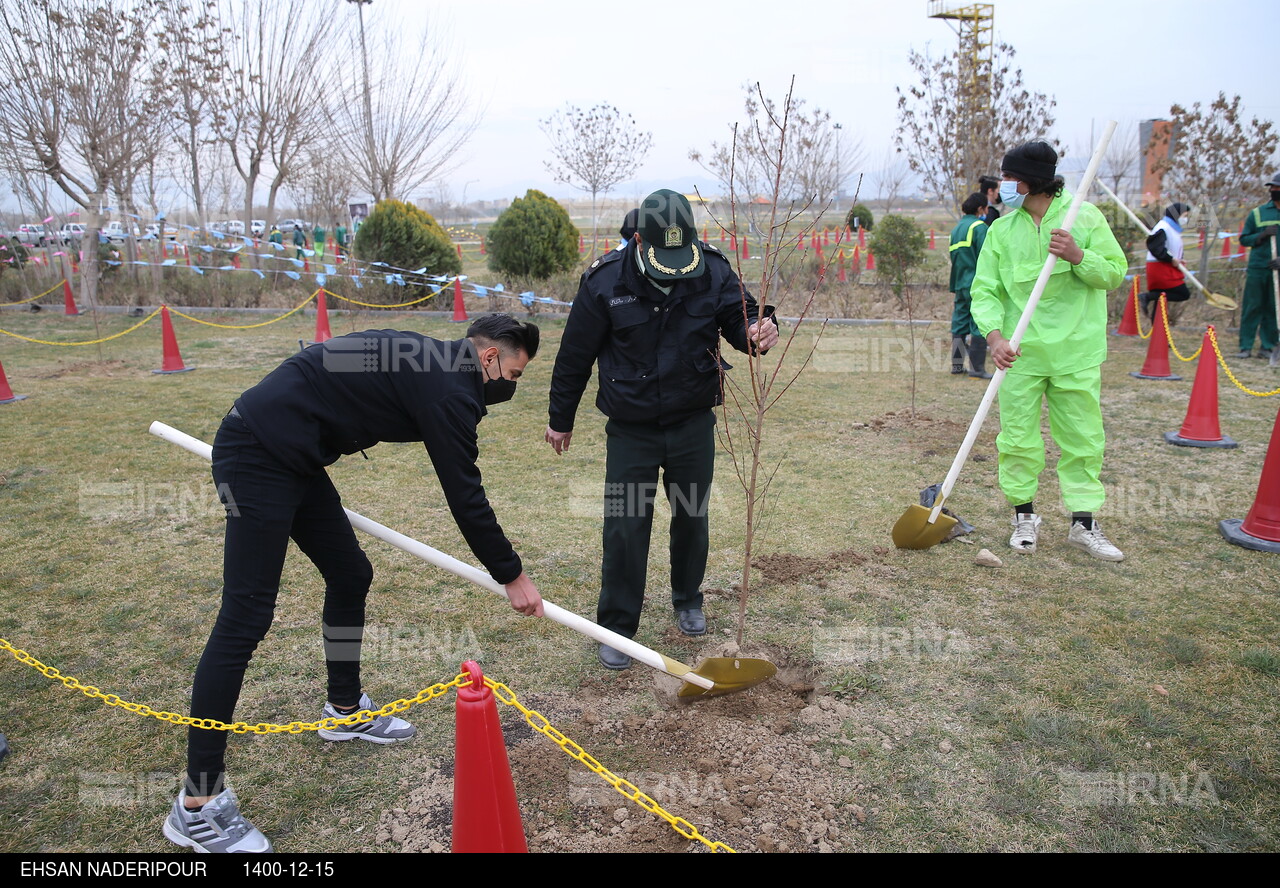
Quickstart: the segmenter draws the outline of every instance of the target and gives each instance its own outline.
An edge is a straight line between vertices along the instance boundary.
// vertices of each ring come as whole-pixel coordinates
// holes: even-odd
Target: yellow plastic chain
[[[418,299],[403,303],[393,304],[387,304],[369,303],[355,300],[327,290],[323,290],[324,293],[335,298],[358,306],[374,308],[399,308],[411,306],[425,301],[439,295],[448,284],[442,284],[440,287],[427,295]]]
[[[59,282],[49,289],[40,294],[27,299],[13,302],[3,303],[5,305],[19,305],[35,301],[51,293],[61,287],[62,287],[66,280]]]
[[[1167,341],[1173,353],[1180,361],[1187,362],[1195,360],[1200,354],[1203,348],[1203,344],[1189,357],[1182,356],[1172,338],[1168,316],[1167,301],[1163,296],[1160,300],[1160,306],[1161,318],[1166,334]]]
[[[208,326],[226,329],[248,329],[266,326],[280,321],[296,313],[317,297],[321,290],[317,289],[300,304],[284,314],[280,316],[267,321],[244,325],[227,325],[199,319],[188,314],[176,308],[170,307],[170,312],[190,321]]]
[[[1259,397],[1268,397],[1280,394],[1280,388],[1267,392],[1259,392],[1248,388],[1238,380],[1227,363],[1220,350],[1216,337],[1216,333],[1213,327],[1209,325],[1208,330],[1210,341],[1218,361],[1231,381],[1241,390],[1251,395]]]
[[[0,637],[0,650],[7,651],[18,661],[34,668],[49,678],[60,682],[69,689],[78,690],[90,699],[98,699],[110,706],[122,708],[129,712],[151,717],[177,725],[237,733],[273,734],[284,733],[295,734],[331,728],[340,725],[352,725],[370,721],[376,717],[390,715],[408,710],[413,705],[427,702],[443,695],[453,688],[470,682],[469,674],[460,674],[448,683],[437,683],[421,691],[413,698],[396,700],[375,711],[362,710],[343,719],[325,718],[315,722],[294,721],[287,724],[259,723],[254,726],[242,721],[229,724],[212,719],[201,719],[170,712],[154,710],[147,705],[124,701],[116,694],[103,694],[98,688],[81,684],[76,678],[61,674],[59,670],[44,664],[24,651],[12,647],[6,639]]]
[[[664,810],[659,804],[628,781],[615,775],[577,744],[551,725],[545,717],[521,704],[514,693],[506,686],[486,677],[484,681],[500,702],[514,707],[521,712],[530,726],[553,741],[567,754],[579,761],[623,795],[646,811],[663,819],[678,833],[685,838],[699,841],[713,852],[737,853],[733,848],[721,842],[710,840],[702,835],[693,824]]]
[[[6,335],[32,343],[59,346],[85,346],[98,344],[122,337],[145,325],[152,319],[161,313],[161,309],[157,308],[143,320],[121,332],[95,340],[70,342],[46,341],[23,336],[7,330],[0,329],[0,334]]]
[[[1141,320],[1142,311],[1135,291],[1131,296],[1134,304],[1134,311],[1135,323],[1139,332],[1140,339],[1149,339],[1154,331],[1154,324],[1145,334],[1142,333]]]

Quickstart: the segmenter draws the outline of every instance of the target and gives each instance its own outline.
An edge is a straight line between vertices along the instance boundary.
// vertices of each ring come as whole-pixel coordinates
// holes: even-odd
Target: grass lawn
[[[1056,478],[1046,471],[1037,504],[1045,520],[1039,553],[1025,557],[1007,550],[1008,517],[996,484],[993,413],[948,505],[978,528],[971,545],[956,541],[924,551],[893,550],[888,530],[925,485],[942,480],[983,390],[977,381],[948,375],[946,328],[919,327],[918,417],[911,419],[905,327],[828,328],[813,364],[772,415],[765,452],[780,466],[763,519],[745,638],[812,682],[807,702],[836,701],[847,708],[814,749],[822,762],[845,759],[856,790],[833,786],[831,803],[848,816],[843,848],[871,850],[1280,850],[1280,557],[1227,545],[1216,522],[1244,516],[1253,501],[1280,399],[1250,397],[1220,379],[1222,431],[1241,442],[1235,451],[1166,446],[1161,434],[1181,427],[1194,370],[1184,364],[1182,383],[1135,380],[1146,343],[1113,337],[1104,375],[1108,503],[1099,518],[1127,561],[1105,565],[1068,546]],[[31,398],[0,409],[0,636],[70,676],[154,708],[186,713],[193,669],[219,604],[222,518],[204,462],[146,433],[158,419],[209,442],[232,400],[311,336],[313,320],[298,317],[243,332],[176,324],[189,374],[157,377],[161,343],[156,325],[96,348],[55,348],[3,338],[0,356],[13,389]],[[184,764],[184,730],[88,700],[0,653],[0,726],[14,750],[0,768],[0,851],[172,851],[158,830]],[[455,676],[460,659],[472,657],[523,697],[571,696],[601,683],[591,643],[550,621],[519,619],[497,598],[372,539],[364,542],[377,571],[369,601],[366,688],[381,703]],[[549,380],[563,321],[546,321],[543,354],[531,363],[513,402],[495,408],[480,426],[481,465],[496,512],[545,598],[592,616],[597,593],[604,423],[586,397],[571,452],[558,458],[542,440]],[[253,819],[286,850],[378,850],[375,822],[421,777],[423,748],[447,758],[454,719],[449,698],[413,709],[420,738],[404,747],[354,750],[306,736],[232,737],[232,780]],[[237,715],[249,721],[316,720],[323,693],[319,576],[296,550],[288,558],[274,627],[253,661]],[[385,444],[330,469],[347,507],[471,562],[422,447]],[[743,500],[726,454],[718,455],[707,589],[731,590],[741,570]],[[38,339],[95,339],[91,319],[4,311],[0,326]],[[657,532],[652,549],[649,607],[637,640],[663,651],[672,640],[661,614],[666,548]],[[334,317],[334,333],[395,325],[453,339],[464,327],[418,316]],[[612,744],[603,751],[582,742],[599,759],[653,769],[651,750]],[[1267,392],[1280,384],[1263,360],[1232,361],[1241,382]],[[723,590],[708,598],[714,636],[733,628],[736,606]],[[623,718],[632,698],[596,694],[604,718]],[[974,566],[979,546],[1005,559],[1003,569]],[[132,322],[112,314],[101,320],[104,335]],[[226,313],[223,323],[257,323],[262,317]],[[771,564],[822,564],[813,570],[769,570]],[[1187,354],[1193,327],[1174,332]],[[697,646],[673,654],[692,662]]]

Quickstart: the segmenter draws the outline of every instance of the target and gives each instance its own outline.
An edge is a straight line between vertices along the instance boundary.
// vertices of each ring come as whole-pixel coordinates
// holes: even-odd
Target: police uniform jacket
[[[748,350],[747,330],[757,317],[757,302],[741,285],[728,260],[711,245],[699,243],[706,269],[700,277],[674,281],[670,294],[664,294],[641,273],[636,260],[637,245],[632,240],[623,250],[613,251],[598,259],[582,278],[557,355],[550,392],[549,425],[556,432],[570,432],[593,365],[598,364],[599,387],[596,405],[606,416],[624,422],[672,425],[721,403],[721,373],[731,367],[719,357],[720,336],[744,354]]]

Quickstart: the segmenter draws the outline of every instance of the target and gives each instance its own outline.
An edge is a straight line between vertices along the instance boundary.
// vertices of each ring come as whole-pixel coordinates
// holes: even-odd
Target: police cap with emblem
[[[641,239],[640,256],[645,273],[654,280],[674,280],[698,277],[704,272],[705,266],[695,227],[692,209],[685,196],[669,189],[661,189],[648,196],[640,205],[637,229]]]

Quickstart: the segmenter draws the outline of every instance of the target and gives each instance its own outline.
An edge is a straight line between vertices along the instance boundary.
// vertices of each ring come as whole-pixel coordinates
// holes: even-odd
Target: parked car
[[[250,231],[253,236],[262,236],[266,231],[266,225],[265,220],[255,219],[251,220]]]
[[[86,229],[85,225],[81,223],[64,223],[59,230],[59,239],[62,245],[70,245],[77,244],[83,239]]]
[[[157,223],[150,223],[145,226],[144,233],[144,237],[153,237],[158,238],[160,233],[160,225]],[[171,226],[167,226],[165,232],[166,241],[176,241],[177,237],[177,230]]]
[[[18,233],[19,240],[23,243],[41,247],[45,246],[52,242],[53,236],[42,223],[24,223],[19,226]]]
[[[102,236],[113,242],[122,242],[129,237],[138,238],[141,233],[136,225],[126,227],[124,223],[118,220],[114,220],[107,223],[103,228],[101,232]]]
[[[301,229],[309,235],[311,230],[310,224],[301,219],[283,219],[276,223],[277,227],[283,232],[291,232],[295,226],[301,227]]]

